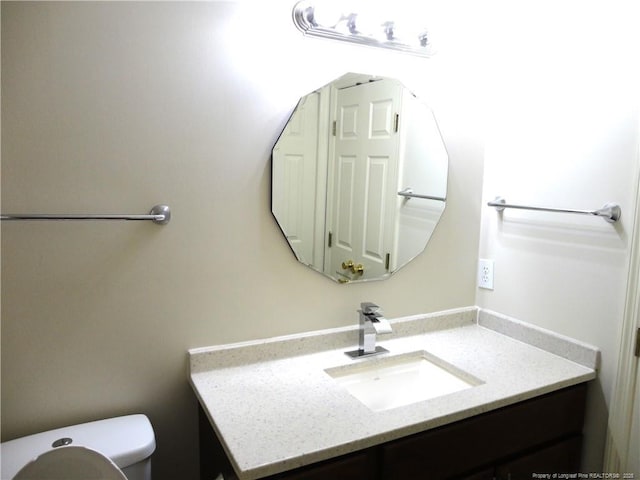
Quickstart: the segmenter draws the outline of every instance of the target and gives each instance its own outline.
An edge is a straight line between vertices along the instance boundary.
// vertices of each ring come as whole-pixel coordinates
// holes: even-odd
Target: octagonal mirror
[[[448,155],[432,110],[396,79],[349,73],[301,98],[272,150],[272,212],[298,261],[340,283],[360,282],[387,278],[422,252],[427,245],[445,208],[447,191]]]

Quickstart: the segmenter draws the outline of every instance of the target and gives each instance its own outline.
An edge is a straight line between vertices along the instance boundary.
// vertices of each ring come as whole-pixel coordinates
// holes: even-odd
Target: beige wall
[[[186,352],[188,348],[352,324],[360,301],[373,300],[383,306],[389,317],[474,304],[483,166],[480,120],[480,62],[474,36],[477,14],[461,20],[454,9],[439,11],[439,54],[429,60],[303,37],[290,22],[291,2],[215,3],[182,3],[2,2],[2,211],[7,212],[109,212],[144,213],[157,202],[170,204],[174,217],[168,226],[126,222],[115,223],[15,222],[2,224],[2,440],[64,425],[133,412],[148,413],[157,433],[154,479],[196,479],[197,461],[196,402],[187,383]],[[433,106],[450,154],[449,203],[427,251],[390,280],[359,285],[338,285],[296,263],[270,213],[270,150],[298,97],[349,70],[398,77]]]
[[[614,387],[624,309],[630,246],[640,168],[638,153],[640,126],[640,70],[636,60],[640,55],[640,33],[631,2],[563,2],[551,1],[525,5],[502,5],[503,19],[490,26],[493,38],[488,46],[493,60],[489,67],[494,74],[488,93],[492,107],[487,113],[483,204],[501,194],[511,203],[582,209],[597,209],[607,202],[619,202],[623,216],[616,226],[594,217],[535,212],[504,211],[502,220],[493,209],[483,208],[480,258],[495,259],[495,290],[478,290],[478,304],[598,346],[603,354],[599,377],[590,389],[583,470],[590,472],[600,471],[609,409]]]

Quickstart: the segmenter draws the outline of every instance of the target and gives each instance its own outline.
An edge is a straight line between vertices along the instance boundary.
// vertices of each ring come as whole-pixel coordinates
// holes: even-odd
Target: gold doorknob
[[[357,274],[363,274],[364,270],[364,266],[361,264],[354,264],[353,260],[349,260],[345,262],[342,262],[342,268],[345,270],[350,270],[354,275]]]
[[[345,262],[342,262],[342,269],[346,270],[349,269],[353,269],[354,263],[352,260],[349,260]]]

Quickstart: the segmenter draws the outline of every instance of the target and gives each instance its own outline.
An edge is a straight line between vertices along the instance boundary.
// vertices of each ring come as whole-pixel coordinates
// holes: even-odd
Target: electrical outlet
[[[479,259],[478,276],[478,287],[480,288],[492,290],[494,289],[494,261],[489,259]]]

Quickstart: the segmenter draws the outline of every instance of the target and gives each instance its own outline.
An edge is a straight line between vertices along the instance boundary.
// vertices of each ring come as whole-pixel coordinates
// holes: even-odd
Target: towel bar
[[[614,223],[618,221],[621,216],[621,209],[619,205],[614,203],[606,203],[601,209],[595,210],[587,210],[567,209],[543,207],[531,206],[508,204],[504,198],[500,197],[496,197],[493,201],[488,202],[487,206],[495,207],[498,212],[502,212],[505,208],[509,208],[540,211],[551,212],[565,213],[584,214],[598,216],[603,218],[610,223]]]
[[[407,198],[419,198],[424,199],[435,200],[445,202],[447,198],[442,197],[418,194],[413,193],[413,190],[410,186],[396,193],[400,196]]]
[[[0,215],[0,220],[6,221],[25,220],[132,220],[137,221],[146,220],[150,220],[157,224],[162,225],[169,223],[171,216],[170,207],[166,205],[155,205],[148,214],[144,215],[110,214],[4,214]]]

